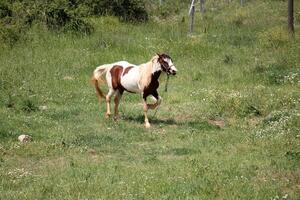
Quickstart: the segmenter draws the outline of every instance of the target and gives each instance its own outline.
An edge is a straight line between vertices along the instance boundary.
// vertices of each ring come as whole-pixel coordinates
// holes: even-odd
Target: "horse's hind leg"
[[[114,118],[116,121],[119,117],[119,113],[118,109],[120,100],[122,96],[122,92],[118,90],[116,93],[116,95],[114,99],[115,106],[114,109]]]
[[[106,96],[107,110],[106,114],[105,115],[106,118],[109,118],[111,114],[110,105],[111,97],[115,94],[115,90],[111,89],[109,89],[109,91],[107,95]]]

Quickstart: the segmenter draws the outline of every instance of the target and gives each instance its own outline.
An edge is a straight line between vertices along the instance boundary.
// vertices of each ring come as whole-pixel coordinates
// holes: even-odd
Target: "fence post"
[[[200,0],[200,11],[202,15],[205,11],[205,7],[204,6],[205,0]]]
[[[194,0],[193,0],[191,5],[189,13],[190,17],[190,20],[189,33],[192,34],[194,27],[194,19],[195,9]]]
[[[244,0],[240,0],[241,7],[242,6],[244,5]]]
[[[294,4],[293,0],[288,0],[288,29],[289,33],[295,34],[294,33],[294,18],[293,14],[294,10],[294,5],[292,4]]]

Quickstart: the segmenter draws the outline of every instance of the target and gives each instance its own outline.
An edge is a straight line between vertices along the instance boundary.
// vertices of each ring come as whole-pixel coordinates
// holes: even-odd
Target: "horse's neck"
[[[146,63],[145,63],[140,66],[140,70],[141,75],[140,80],[140,85],[142,90],[148,86],[151,82],[152,78],[158,79],[160,75],[160,73],[154,73],[154,71],[153,69],[155,64],[151,61]]]
[[[151,83],[153,81],[158,81],[159,78],[161,74],[161,71],[154,71],[156,72],[152,73],[151,79]]]

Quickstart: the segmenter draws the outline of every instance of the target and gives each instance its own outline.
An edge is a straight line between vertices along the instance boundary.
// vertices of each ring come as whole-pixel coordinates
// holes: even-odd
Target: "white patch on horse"
[[[140,88],[138,83],[139,83],[140,76],[139,72],[139,68],[137,66],[133,65],[132,65],[125,67],[122,76],[121,83],[124,88],[128,91],[137,93],[141,92]],[[124,75],[123,75],[126,69],[126,68],[131,67],[129,66],[133,66],[132,67],[129,72]]]

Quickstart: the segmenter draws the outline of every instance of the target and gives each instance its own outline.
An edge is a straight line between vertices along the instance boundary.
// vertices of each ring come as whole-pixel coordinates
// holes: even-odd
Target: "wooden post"
[[[194,4],[195,0],[192,0],[191,6],[189,12],[190,18],[189,33],[192,34],[194,27],[194,18],[195,10],[195,6]]]
[[[205,10],[204,6],[205,0],[200,0],[200,10],[201,14],[204,14]]]
[[[288,29],[289,33],[295,34],[294,33],[294,18],[293,14],[294,10],[294,1],[292,0],[288,0]]]
[[[241,7],[242,6],[244,5],[244,0],[240,0]]]

